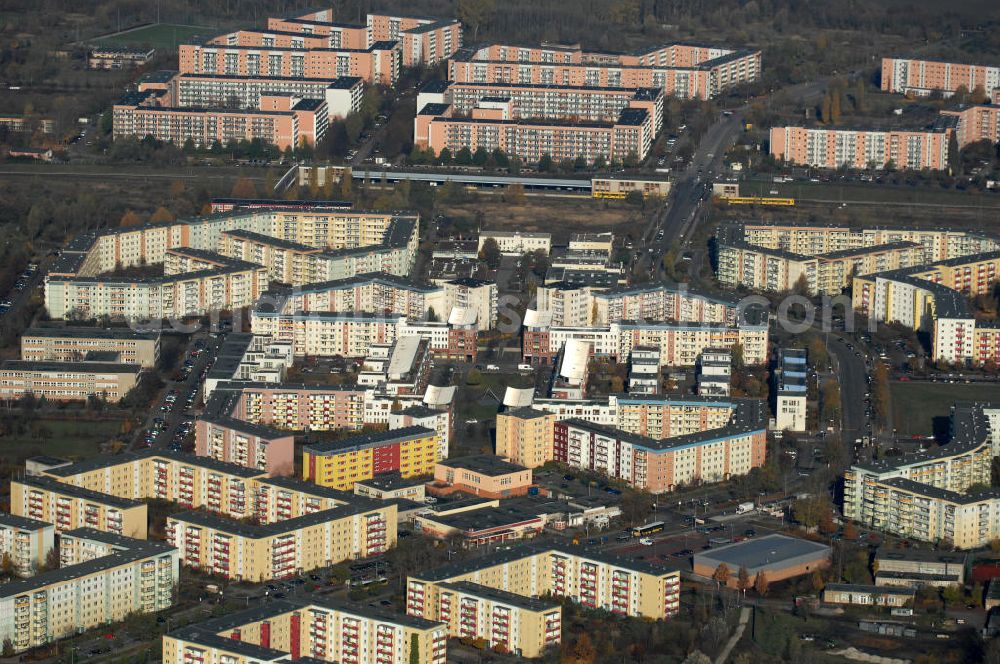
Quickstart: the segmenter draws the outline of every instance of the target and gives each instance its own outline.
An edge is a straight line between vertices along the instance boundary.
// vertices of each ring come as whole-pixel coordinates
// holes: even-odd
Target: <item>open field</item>
[[[176,49],[178,45],[189,41],[206,39],[216,35],[219,31],[215,28],[164,23],[158,23],[144,26],[96,38],[92,42],[99,45],[108,46],[147,46],[152,48],[168,50]]]
[[[891,382],[893,421],[899,435],[929,435],[942,432],[943,420],[939,419],[936,426],[934,420],[938,418],[948,418],[951,406],[957,401],[994,401],[1000,399],[1000,385],[960,384],[917,382]]]
[[[23,465],[23,460],[31,456],[42,455],[79,459],[97,456],[100,452],[100,445],[114,437],[121,430],[121,422],[112,420],[103,420],[99,421],[54,419],[41,417],[31,423],[32,430],[20,435],[4,436],[0,441],[0,456],[19,465]]]
[[[439,203],[437,207],[444,215],[455,219],[456,230],[476,231],[481,224],[482,228],[552,233],[554,244],[565,243],[571,232],[586,232],[614,231],[617,236],[623,236],[631,232],[635,237],[641,233],[646,215],[642,210],[620,201],[604,201],[587,198],[580,199],[531,197],[522,202],[512,203],[505,202],[501,197],[480,195],[474,201],[459,203]]]

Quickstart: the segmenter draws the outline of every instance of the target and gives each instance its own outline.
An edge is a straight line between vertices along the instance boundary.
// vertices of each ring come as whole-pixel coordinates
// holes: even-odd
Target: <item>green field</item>
[[[951,406],[957,401],[993,401],[1000,400],[1000,385],[982,385],[958,383],[894,382],[891,385],[893,416],[893,424],[900,435],[930,435],[934,433],[933,422],[935,417],[943,418],[949,415]]]
[[[207,27],[160,23],[129,30],[95,39],[94,43],[107,46],[122,46],[137,47],[144,46],[164,50],[176,49],[179,44],[206,39],[215,36],[219,31],[214,28]]]
[[[100,453],[100,444],[109,441],[120,431],[121,423],[117,421],[96,421],[37,419],[35,426],[45,430],[29,431],[21,435],[4,436],[0,441],[0,457],[19,462],[31,456],[45,455],[76,459],[86,458],[96,456]]]

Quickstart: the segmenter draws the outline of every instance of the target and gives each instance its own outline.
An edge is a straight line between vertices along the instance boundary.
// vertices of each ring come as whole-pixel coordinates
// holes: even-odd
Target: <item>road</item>
[[[868,389],[867,377],[868,375],[864,357],[859,354],[859,350],[849,347],[849,343],[837,335],[829,334],[828,350],[836,357],[836,370],[840,384],[842,419],[842,439],[845,445],[853,445],[854,441],[870,433],[870,425],[865,413],[866,409],[865,400]]]

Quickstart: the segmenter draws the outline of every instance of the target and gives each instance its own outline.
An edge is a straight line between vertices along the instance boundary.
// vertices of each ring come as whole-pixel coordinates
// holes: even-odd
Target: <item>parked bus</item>
[[[655,521],[632,529],[632,537],[641,537],[660,532],[664,530],[664,522],[660,521]]]

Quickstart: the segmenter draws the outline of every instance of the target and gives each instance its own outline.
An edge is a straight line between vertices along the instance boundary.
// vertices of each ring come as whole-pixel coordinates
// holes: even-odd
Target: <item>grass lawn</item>
[[[947,417],[954,402],[974,400],[981,401],[992,401],[1000,399],[1000,385],[955,384],[916,382],[892,382],[891,386],[894,426],[901,435],[930,435],[934,433],[933,421],[935,417]]]
[[[206,39],[216,35],[219,31],[214,28],[195,26],[159,23],[95,39],[95,43],[107,46],[145,46],[165,50],[174,50],[180,44],[192,41]]]
[[[76,459],[98,456],[100,452],[100,444],[108,441],[120,431],[121,423],[117,421],[95,421],[73,420],[38,419],[35,424],[48,430],[52,434],[46,437],[35,435],[30,431],[22,435],[5,436],[0,441],[0,456],[19,462],[31,456],[45,455]]]

